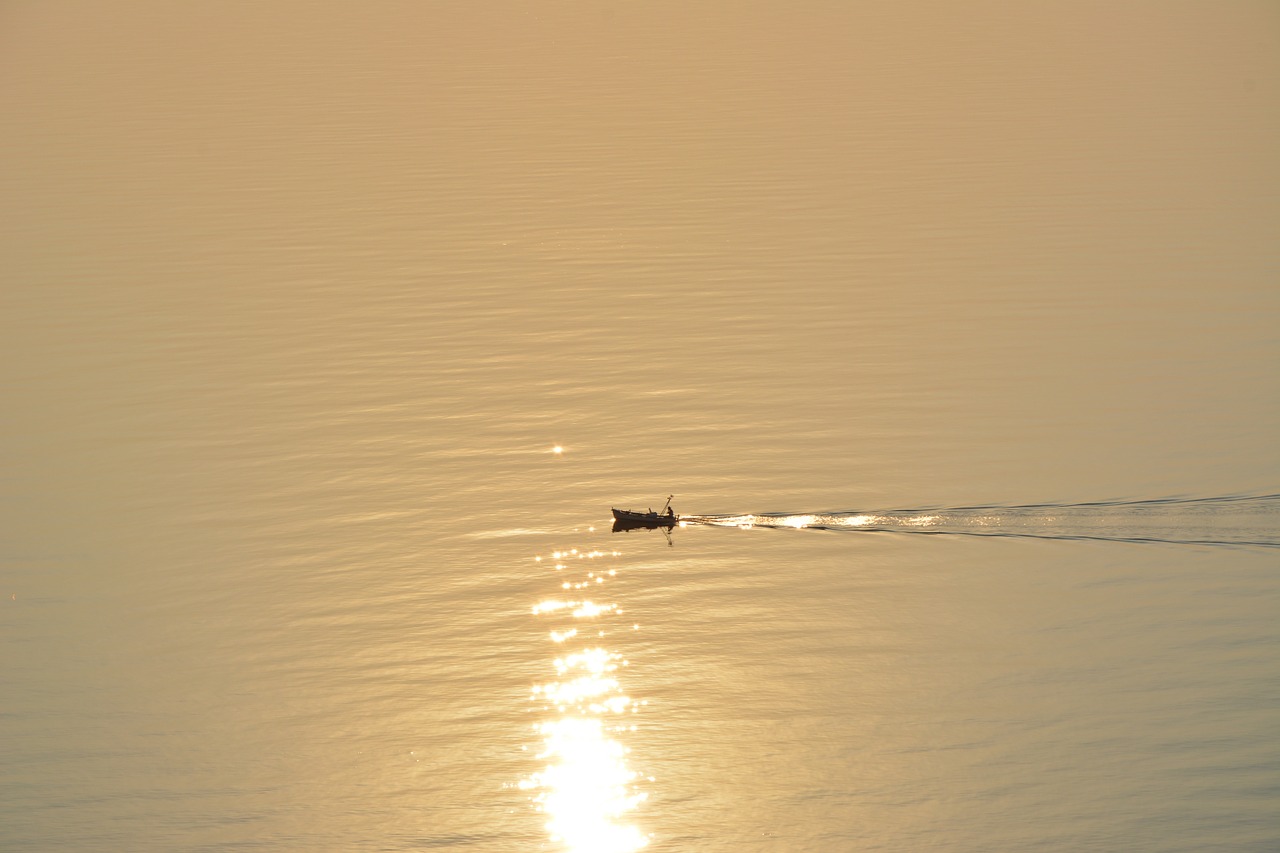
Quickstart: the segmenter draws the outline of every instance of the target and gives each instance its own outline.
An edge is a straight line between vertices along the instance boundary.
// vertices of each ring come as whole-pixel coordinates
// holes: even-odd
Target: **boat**
[[[669,496],[662,512],[656,512],[651,509],[644,512],[626,509],[610,508],[614,518],[614,529],[655,528],[663,527],[668,528],[674,527],[678,523],[679,519],[670,505],[673,496]]]
[[[615,527],[646,527],[650,528],[665,527],[674,527],[678,522],[678,517],[671,512],[664,514],[653,512],[642,512],[631,510],[612,508]]]

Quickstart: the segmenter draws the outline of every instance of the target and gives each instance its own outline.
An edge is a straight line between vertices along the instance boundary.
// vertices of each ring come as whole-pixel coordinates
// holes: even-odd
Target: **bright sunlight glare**
[[[533,686],[531,698],[547,716],[534,727],[544,744],[538,757],[546,765],[519,783],[521,789],[532,792],[532,801],[545,817],[548,834],[564,853],[633,853],[649,845],[650,837],[626,821],[624,816],[647,798],[647,794],[634,788],[638,775],[627,763],[628,749],[610,733],[634,731],[636,726],[625,724],[645,701],[636,702],[624,693],[615,672],[629,664],[621,655],[593,644],[565,650],[553,660],[556,680]],[[556,646],[574,645],[580,631],[569,622],[596,622],[622,613],[617,604],[549,599],[538,602],[531,610],[534,616],[554,618],[559,624],[548,633]],[[579,576],[600,585],[617,577],[617,570],[599,571],[598,567]],[[562,578],[568,567],[556,563],[552,578]],[[555,560],[579,554],[573,550],[553,552]],[[592,559],[607,555],[594,551],[584,555]],[[566,581],[565,586],[581,586],[585,583]],[[599,638],[604,630],[592,631]]]

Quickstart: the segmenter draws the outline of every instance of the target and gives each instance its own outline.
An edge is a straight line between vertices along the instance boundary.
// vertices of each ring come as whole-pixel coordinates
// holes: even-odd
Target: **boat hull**
[[[678,523],[678,517],[673,514],[668,515],[651,512],[639,512],[631,510],[612,508],[615,529],[621,529],[673,527]]]

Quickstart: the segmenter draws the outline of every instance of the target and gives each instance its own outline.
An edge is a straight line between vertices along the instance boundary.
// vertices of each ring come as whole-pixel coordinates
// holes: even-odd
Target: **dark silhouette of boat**
[[[651,509],[645,512],[635,510],[611,508],[614,519],[613,531],[643,528],[649,529],[664,528],[672,528],[678,523],[679,519],[670,505],[673,496],[669,496],[666,504],[661,512],[656,512]]]

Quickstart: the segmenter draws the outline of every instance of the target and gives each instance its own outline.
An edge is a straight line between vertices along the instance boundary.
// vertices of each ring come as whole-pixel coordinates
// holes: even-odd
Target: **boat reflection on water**
[[[639,624],[623,625],[623,609],[615,602],[603,603],[597,597],[618,572],[602,564],[618,552],[569,550],[534,559],[553,568],[561,597],[544,599],[532,607],[533,616],[553,622],[548,637],[561,651],[553,662],[555,679],[533,686],[530,699],[539,707],[541,719],[534,727],[543,744],[538,758],[546,764],[519,784],[522,789],[533,792],[531,800],[546,817],[546,830],[565,853],[632,853],[650,844],[650,837],[624,818],[648,796],[635,787],[640,775],[629,766],[623,735],[636,730],[633,717],[644,703],[625,694],[617,673],[630,662],[603,642],[614,629],[639,630]]]
[[[627,520],[615,518],[613,525],[611,529],[613,533],[628,532],[635,530],[661,530],[666,538],[669,547],[674,547],[671,532],[676,526],[684,526],[684,522],[674,520],[670,523]]]

